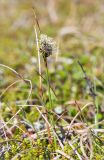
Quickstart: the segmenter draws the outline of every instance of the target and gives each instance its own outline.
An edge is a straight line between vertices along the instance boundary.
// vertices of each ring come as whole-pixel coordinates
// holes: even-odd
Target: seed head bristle
[[[41,34],[40,37],[40,51],[42,54],[44,58],[46,58],[50,56],[51,55],[56,52],[56,43],[53,39],[53,38],[46,36],[48,35]]]

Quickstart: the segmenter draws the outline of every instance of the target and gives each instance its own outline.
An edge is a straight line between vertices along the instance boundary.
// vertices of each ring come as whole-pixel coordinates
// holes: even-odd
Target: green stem
[[[98,114],[99,110],[98,112],[99,109],[98,104],[98,100],[97,95],[94,99],[95,111],[95,124],[99,123],[98,122]],[[94,90],[96,94],[96,85],[94,80]],[[96,129],[97,128],[100,126],[96,125]]]
[[[52,109],[52,101],[51,94],[50,85],[49,74],[47,62],[47,61],[46,57],[44,60],[46,68],[46,77],[48,90],[49,100],[50,105],[50,109]]]
[[[95,124],[99,123],[98,122],[98,100],[96,96],[95,101]],[[96,128],[98,128],[98,125],[96,125]]]

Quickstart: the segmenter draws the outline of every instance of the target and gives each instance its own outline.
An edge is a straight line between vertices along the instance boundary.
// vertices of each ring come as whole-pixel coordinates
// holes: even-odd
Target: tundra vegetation
[[[104,160],[104,1],[94,0],[47,0],[20,0],[11,0],[5,1],[1,0],[0,3],[0,160],[68,160]]]

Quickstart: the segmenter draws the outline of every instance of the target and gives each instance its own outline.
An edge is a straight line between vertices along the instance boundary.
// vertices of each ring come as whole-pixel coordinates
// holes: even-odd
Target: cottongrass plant
[[[40,57],[40,53],[42,54],[44,61],[44,62],[46,69],[46,78],[48,90],[49,100],[49,105],[50,107],[48,109],[52,109],[52,105],[51,92],[50,88],[49,75],[47,61],[47,57],[48,57],[54,53],[56,49],[54,48],[56,48],[56,44],[53,40],[53,39],[44,34],[41,34],[41,32],[37,17],[34,9],[33,8],[35,18],[35,22],[34,31],[35,29],[36,42],[38,54],[38,58],[39,70],[40,79],[40,83],[39,85],[41,98],[43,99],[42,83],[41,66]],[[46,125],[46,126],[48,134],[48,138],[51,145],[52,141],[50,130],[50,126],[48,122],[48,119],[47,110],[44,106],[45,117]],[[36,28],[38,27],[40,35],[40,36],[39,38],[37,30]]]
[[[46,70],[46,78],[48,90],[49,102],[49,106],[48,110],[50,111],[53,107],[51,93],[50,82],[49,73],[47,61],[47,58],[56,52],[56,43],[53,39],[53,38],[46,36],[48,35],[42,34],[41,33],[39,41],[40,49],[40,53],[42,54]],[[52,142],[52,141],[51,139],[50,141],[51,137],[49,129],[49,126],[47,126],[49,133],[49,140],[51,144]],[[53,124],[53,118],[51,115],[50,121],[51,119],[51,124]],[[47,114],[46,115],[48,118]]]
[[[50,105],[50,109],[52,109],[52,101],[51,94],[50,85],[49,74],[47,60],[48,57],[56,52],[56,43],[53,39],[53,38],[46,36],[48,35],[41,34],[40,37],[40,53],[42,54],[44,61],[44,62],[46,69],[46,76],[48,89],[49,99]]]

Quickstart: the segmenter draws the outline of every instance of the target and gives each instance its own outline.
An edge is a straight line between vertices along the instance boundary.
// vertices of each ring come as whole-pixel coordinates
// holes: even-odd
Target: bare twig
[[[39,76],[40,74],[39,79],[39,84],[40,94],[42,97],[42,84],[41,71],[41,66],[40,57],[39,44],[38,36],[36,28],[36,26],[34,26],[35,34],[36,38],[36,42],[38,55],[38,59],[39,71]]]

